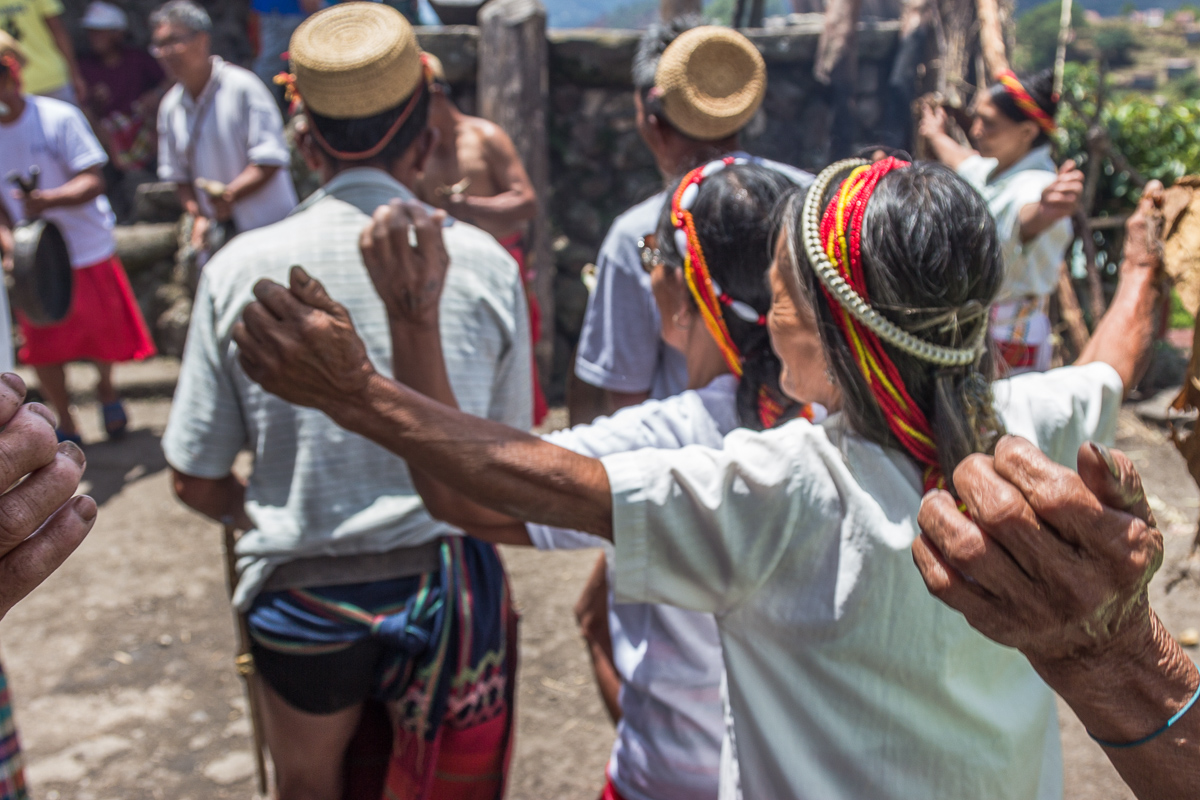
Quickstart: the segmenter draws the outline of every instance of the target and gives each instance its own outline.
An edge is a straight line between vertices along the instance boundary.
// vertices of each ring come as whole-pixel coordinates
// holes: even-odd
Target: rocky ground
[[[132,430],[125,442],[89,444],[88,490],[102,506],[96,529],[74,557],[0,624],[0,641],[13,692],[34,797],[38,800],[116,800],[250,798],[255,793],[249,727],[241,685],[232,667],[233,631],[224,582],[218,528],[187,511],[173,499],[158,440],[166,421],[173,364],[162,362],[127,371]],[[509,796],[520,800],[551,797],[590,800],[598,795],[612,730],[595,692],[585,651],[575,631],[571,608],[595,557],[592,552],[543,554],[510,549],[505,552],[523,619],[517,748]],[[1200,509],[1200,495],[1162,431],[1128,410],[1123,416],[1119,443],[1141,466],[1167,539],[1169,561],[1154,586],[1154,600],[1172,633],[1200,625],[1200,587],[1185,582],[1167,596],[1163,589],[1177,561],[1188,551]],[[1131,797],[1069,712],[1062,714],[1068,800],[1124,800]],[[85,402],[78,409],[90,442],[98,439],[98,408]],[[87,393],[87,370],[72,373],[72,384]]]

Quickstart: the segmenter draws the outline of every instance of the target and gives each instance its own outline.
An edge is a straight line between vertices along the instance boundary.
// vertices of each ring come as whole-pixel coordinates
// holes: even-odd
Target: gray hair
[[[705,20],[699,15],[690,14],[677,17],[667,23],[657,22],[651,24],[640,40],[632,65],[632,76],[634,88],[644,94],[654,87],[657,68],[662,54],[673,41],[684,32],[706,24]]]
[[[191,0],[170,0],[150,14],[149,20],[151,28],[156,28],[164,24],[178,25],[194,33],[211,33],[212,27],[212,21],[206,10]]]

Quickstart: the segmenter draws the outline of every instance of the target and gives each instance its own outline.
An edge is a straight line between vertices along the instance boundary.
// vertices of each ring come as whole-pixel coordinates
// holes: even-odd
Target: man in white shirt
[[[278,222],[296,206],[297,198],[289,173],[290,153],[283,134],[283,121],[270,90],[252,73],[211,55],[211,20],[205,11],[189,0],[173,0],[155,11],[150,20],[152,30],[151,51],[176,84],[165,96],[159,110],[159,179],[175,183],[184,209],[196,219],[192,243],[200,247],[212,223],[232,223],[235,234]]]
[[[754,45],[737,31],[704,25],[699,17],[680,17],[668,24],[653,24],[642,38],[632,69],[638,132],[652,153],[666,184],[699,165],[739,150],[739,132],[754,117],[766,92],[766,66]],[[662,341],[660,316],[639,253],[638,240],[654,231],[667,196],[664,190],[621,214],[613,223],[597,257],[597,285],[589,299],[578,347],[570,402],[571,424],[579,424],[648,399],[661,399],[681,392],[688,382],[682,355]],[[676,80],[682,73],[697,84],[705,83],[708,72],[725,83],[723,96],[709,96]],[[812,183],[811,174],[773,162],[803,188]]]
[[[458,221],[443,228],[451,272],[441,304],[440,337],[413,343],[389,334],[389,315],[365,270],[358,239],[375,209],[396,199],[415,200],[409,187],[422,169],[434,136],[427,126],[429,98],[414,31],[397,11],[382,4],[350,3],[319,11],[299,27],[289,49],[296,90],[305,98],[307,130],[299,145],[325,185],[284,221],[239,236],[214,256],[202,272],[179,383],[163,445],[179,497],[196,511],[246,530],[237,543],[238,575],[233,601],[246,615],[263,699],[264,730],[282,797],[340,798],[344,759],[367,702],[384,702],[396,713],[389,790],[399,797],[437,797],[442,773],[464,771],[438,760],[462,755],[463,741],[475,743],[480,784],[502,781],[510,732],[515,638],[502,565],[494,549],[430,518],[413,486],[405,462],[359,436],[348,435],[325,415],[281,401],[252,383],[239,366],[231,331],[262,277],[286,282],[292,265],[303,265],[346,306],[373,362],[389,372],[394,354],[443,352],[457,398],[471,413],[524,429],[531,418],[530,339],[521,277],[514,261],[488,233]],[[254,469],[244,485],[230,471],[243,447],[255,453]],[[346,29],[376,41],[352,52],[341,51],[335,34]],[[338,69],[356,72],[355,88],[349,91]],[[371,60],[370,53],[396,54],[390,61]]]

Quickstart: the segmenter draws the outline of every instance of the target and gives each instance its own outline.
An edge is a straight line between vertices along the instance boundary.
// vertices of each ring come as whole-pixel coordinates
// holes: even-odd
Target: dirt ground
[[[95,531],[67,564],[0,624],[0,643],[13,694],[35,800],[189,800],[254,797],[254,765],[242,688],[232,666],[233,630],[224,582],[218,527],[189,512],[172,497],[159,442],[170,405],[164,395],[173,373],[171,364],[158,364],[132,376],[131,433],[121,444],[89,444],[87,490],[102,504]],[[551,798],[590,800],[598,795],[613,730],[596,695],[585,651],[575,629],[571,609],[596,553],[546,553],[509,549],[504,552],[523,619],[517,745],[509,795],[516,800]],[[1142,468],[1169,546],[1167,565],[1153,587],[1155,604],[1173,633],[1200,625],[1200,588],[1186,584],[1164,597],[1164,578],[1189,546],[1200,510],[1200,496],[1162,432],[1125,412],[1119,442]],[[1067,800],[1125,800],[1131,797],[1069,711],[1063,710]],[[90,442],[98,438],[98,408],[87,402],[78,408]],[[72,373],[73,384],[86,391],[83,373]]]

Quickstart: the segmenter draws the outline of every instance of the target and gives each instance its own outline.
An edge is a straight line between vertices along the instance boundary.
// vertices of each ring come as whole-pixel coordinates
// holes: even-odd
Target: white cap
[[[81,23],[83,28],[87,30],[103,30],[124,31],[128,29],[128,19],[126,13],[116,5],[98,0],[89,4]]]

